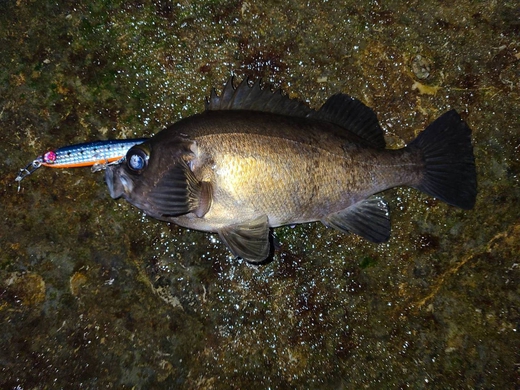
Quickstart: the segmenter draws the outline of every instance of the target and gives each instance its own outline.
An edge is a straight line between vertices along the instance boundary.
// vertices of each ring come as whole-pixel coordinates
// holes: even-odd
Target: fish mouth
[[[117,199],[124,195],[128,195],[132,192],[133,188],[133,183],[131,179],[122,171],[118,165],[111,166],[107,166],[105,173],[105,181],[107,185],[110,195],[113,199]]]

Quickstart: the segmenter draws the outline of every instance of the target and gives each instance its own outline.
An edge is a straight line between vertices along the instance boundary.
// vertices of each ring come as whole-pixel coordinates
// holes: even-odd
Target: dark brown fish
[[[454,206],[469,210],[474,206],[476,195],[476,176],[470,129],[455,110],[447,112],[432,123],[406,147],[398,150],[386,150],[383,132],[373,111],[358,100],[343,94],[334,95],[317,111],[278,92],[262,89],[257,81],[252,87],[246,79],[235,89],[230,79],[220,97],[213,91],[204,112],[184,119],[170,126],[142,144],[132,147],[121,164],[107,167],[106,180],[112,198],[122,197],[154,218],[172,222],[188,228],[217,233],[235,255],[251,262],[262,262],[270,252],[270,227],[317,221],[343,232],[354,232],[374,242],[383,242],[390,237],[390,224],[387,204],[381,199],[372,195],[396,186],[411,186]]]

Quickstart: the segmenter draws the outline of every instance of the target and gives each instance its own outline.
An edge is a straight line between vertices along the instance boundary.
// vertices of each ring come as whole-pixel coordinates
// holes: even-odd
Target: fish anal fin
[[[327,215],[321,222],[325,225],[346,233],[351,232],[361,236],[372,242],[377,243],[385,242],[389,239],[391,226],[390,223],[388,205],[381,199],[377,197],[372,197],[356,203],[341,211]]]
[[[268,219],[265,214],[254,219],[225,227],[220,229],[218,233],[221,239],[228,247],[234,255],[242,258],[247,261],[254,263],[259,263],[264,261],[269,255],[270,250],[269,231]]]

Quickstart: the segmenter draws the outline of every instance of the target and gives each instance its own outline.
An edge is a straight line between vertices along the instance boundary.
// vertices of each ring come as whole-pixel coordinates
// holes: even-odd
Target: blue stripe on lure
[[[72,145],[59,148],[54,150],[50,150],[39,156],[33,161],[20,171],[15,180],[18,182],[18,190],[20,190],[20,183],[22,179],[31,174],[37,169],[43,166],[55,168],[67,168],[91,166],[101,169],[106,165],[120,160],[125,157],[127,151],[132,147],[138,144],[145,142],[148,138],[139,138],[137,139],[113,140],[97,141]]]

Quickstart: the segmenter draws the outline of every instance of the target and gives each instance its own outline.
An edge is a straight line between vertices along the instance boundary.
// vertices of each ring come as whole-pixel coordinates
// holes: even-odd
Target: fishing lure
[[[137,139],[113,140],[97,141],[72,145],[59,148],[54,150],[50,150],[39,156],[25,167],[21,169],[15,180],[18,184],[18,191],[20,191],[20,181],[33,173],[42,166],[54,168],[68,168],[92,166],[94,171],[100,170],[105,168],[107,164],[116,163],[125,157],[126,153],[130,148],[147,140],[147,138],[139,138]]]

